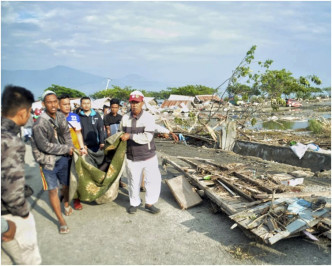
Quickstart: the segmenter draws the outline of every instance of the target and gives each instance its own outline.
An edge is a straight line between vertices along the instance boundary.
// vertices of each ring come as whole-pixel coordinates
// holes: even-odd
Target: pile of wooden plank
[[[302,192],[303,184],[292,186],[282,178],[282,173],[264,176],[258,176],[256,172],[248,165],[238,163],[225,165],[216,164],[211,160],[207,160],[198,158],[180,157],[175,158],[163,157],[163,164],[172,166],[177,170],[195,187],[216,204],[235,222],[232,228],[238,226],[250,233],[255,237],[267,244],[273,244],[282,239],[298,235],[303,234],[314,240],[318,240],[317,236],[324,236],[330,238],[330,208],[328,208],[327,199],[330,198],[330,191],[316,192]],[[200,202],[195,195],[192,196],[196,199],[192,206]],[[177,193],[171,188],[175,197]],[[185,190],[190,191],[188,184]],[[182,205],[183,210],[189,206],[185,207]],[[292,175],[288,178],[294,178]],[[177,200],[181,206],[179,199]],[[167,181],[168,184],[172,181]]]

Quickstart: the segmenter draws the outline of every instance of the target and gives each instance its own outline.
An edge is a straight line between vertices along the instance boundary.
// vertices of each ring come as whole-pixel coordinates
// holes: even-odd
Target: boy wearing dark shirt
[[[119,100],[114,98],[115,99],[112,99],[110,103],[111,111],[110,113],[104,116],[104,124],[106,128],[107,132],[107,137],[108,137],[116,133],[118,130],[119,125],[122,118],[122,116],[118,114],[119,107],[120,105]]]

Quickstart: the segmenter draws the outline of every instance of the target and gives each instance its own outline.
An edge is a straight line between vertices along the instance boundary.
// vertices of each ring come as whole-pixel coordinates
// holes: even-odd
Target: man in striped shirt
[[[139,194],[140,192],[140,187],[143,171],[145,174],[145,185],[146,189],[145,200],[145,209],[154,214],[159,213],[161,210],[153,205],[158,201],[161,187],[161,176],[158,165],[158,162],[155,145],[153,138],[155,129],[155,119],[150,113],[142,109],[144,96],[140,91],[135,91],[130,94],[129,100],[131,108],[131,112],[124,115],[121,121],[119,130],[125,132],[120,139],[123,141],[127,141],[127,152],[126,150],[127,160],[128,186],[129,190],[130,206],[128,209],[128,213],[132,214],[136,212],[138,207],[141,203]]]

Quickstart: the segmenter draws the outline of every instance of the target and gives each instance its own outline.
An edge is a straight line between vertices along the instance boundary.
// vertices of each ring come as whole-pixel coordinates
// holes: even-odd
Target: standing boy
[[[81,131],[81,125],[79,116],[76,114],[71,112],[70,100],[69,95],[60,95],[62,96],[58,97],[60,110],[66,117],[68,124],[73,143],[74,147],[79,150],[81,155],[86,154],[87,154],[87,150],[85,148],[83,138]],[[79,198],[75,199],[73,203],[75,211],[76,210],[81,210],[83,207],[81,203],[80,202]]]
[[[88,97],[81,97],[81,109],[82,109],[79,113],[82,129],[83,140],[85,145],[94,152],[97,152],[99,149],[102,150],[104,146],[105,137],[103,120],[98,112],[91,108],[91,99]]]
[[[31,106],[34,101],[34,97],[32,93],[24,88],[10,85],[5,87],[2,96],[1,140],[1,216],[5,219],[16,225],[16,232],[14,238],[7,239],[2,235],[2,241],[1,246],[14,261],[17,264],[41,264],[41,258],[37,242],[37,236],[34,217],[30,210],[30,206],[24,195],[25,178],[24,167],[25,145],[17,136],[20,131],[20,127],[25,125],[31,114]]]
[[[68,233],[69,229],[62,215],[60,202],[58,194],[58,181],[62,184],[65,215],[69,216],[73,212],[68,202],[69,173],[70,168],[69,165],[70,157],[73,153],[74,148],[65,115],[61,112],[58,111],[58,100],[56,94],[52,91],[45,91],[42,97],[42,101],[46,109],[37,120],[33,127],[32,149],[35,160],[40,164],[41,173],[44,190],[48,190],[50,203],[59,221],[60,226],[59,233],[64,234]]]

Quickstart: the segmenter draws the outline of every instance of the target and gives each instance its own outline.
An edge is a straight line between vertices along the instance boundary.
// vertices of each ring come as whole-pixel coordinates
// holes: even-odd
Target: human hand
[[[100,150],[104,150],[103,149],[105,145],[106,144],[100,144]]]
[[[178,142],[179,140],[178,136],[172,132],[169,134],[171,134],[175,142]]]
[[[68,153],[71,157],[73,155],[74,147],[71,147]]]
[[[124,141],[126,141],[130,138],[130,134],[129,133],[125,133],[121,136],[121,140]]]
[[[81,148],[79,151],[81,156],[85,154],[88,154],[87,150],[85,149],[87,148]]]
[[[7,220],[7,222],[9,227],[8,231],[3,233],[1,238],[3,242],[8,242],[14,239],[14,238],[16,231],[16,227],[15,223],[9,220]]]

